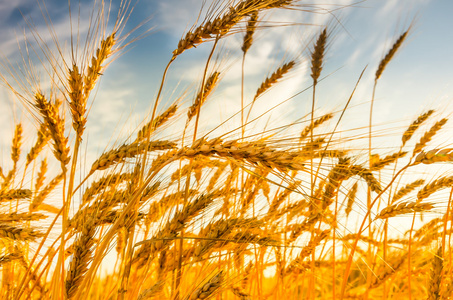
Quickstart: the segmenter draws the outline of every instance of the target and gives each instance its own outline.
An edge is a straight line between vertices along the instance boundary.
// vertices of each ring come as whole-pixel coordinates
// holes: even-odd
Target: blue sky
[[[256,109],[257,114],[311,85],[307,61],[308,52],[306,48],[312,45],[313,38],[326,23],[333,31],[323,74],[329,76],[320,83],[318,95],[319,114],[342,108],[364,67],[369,65],[343,125],[350,128],[367,125],[367,114],[375,71],[380,60],[398,36],[413,22],[413,28],[408,39],[401,50],[385,71],[376,92],[375,117],[376,123],[398,128],[400,133],[420,113],[430,108],[440,108],[439,114],[448,114],[453,94],[453,18],[453,2],[448,0],[368,0],[360,3],[348,0],[322,0],[324,9],[331,10],[336,4],[345,6],[331,14],[318,14],[287,11],[266,14],[267,25],[277,21],[289,23],[309,23],[310,25],[263,29],[256,34],[256,45],[252,46],[247,58],[247,74],[246,97],[250,98],[262,80],[286,58],[299,58],[302,62],[290,78],[267,95]],[[153,103],[163,70],[183,33],[193,25],[202,4],[201,0],[142,1],[135,6],[125,31],[132,29],[144,20],[149,19],[135,34],[154,28],[151,34],[128,46],[109,67],[102,78],[95,101],[90,112],[88,127],[89,140],[94,140],[89,149],[98,154],[121,135],[137,127]],[[0,5],[0,53],[12,63],[19,61],[17,41],[21,42],[24,33],[31,39],[24,17],[33,20],[37,32],[52,45],[46,24],[42,20],[42,1],[30,0],[2,1]],[[241,46],[242,34],[238,34],[221,46],[223,51],[220,68],[225,71],[224,84],[206,106],[200,122],[208,128],[238,111],[240,103],[238,86],[240,61],[235,55]],[[186,52],[178,58],[170,70],[161,107],[189,88],[188,102],[201,77],[202,65],[211,46],[207,44]],[[67,1],[45,0],[46,8],[61,44],[67,43],[70,33]],[[275,124],[303,116],[309,111],[311,92],[301,94],[298,99],[274,111]],[[2,89],[0,104],[3,110],[11,111],[11,118],[1,120],[1,133],[7,142],[12,134],[13,110],[16,120],[28,120],[18,102],[13,109],[14,96]],[[94,1],[85,0],[80,2],[72,1],[73,11],[80,9],[81,31],[83,31]],[[9,141],[2,150],[5,159],[9,153]],[[113,11],[120,1],[112,1]]]

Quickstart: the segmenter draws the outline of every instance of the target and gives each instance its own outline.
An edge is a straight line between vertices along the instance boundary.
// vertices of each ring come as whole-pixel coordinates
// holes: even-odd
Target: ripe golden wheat
[[[315,90],[322,90],[323,69],[332,33],[331,28],[323,26],[307,51],[295,59],[288,59],[259,85],[251,87],[245,74],[247,58],[259,42],[255,32],[265,35],[269,26],[265,14],[275,10],[316,11],[312,4],[301,0],[258,0],[220,1],[213,2],[203,17],[182,36],[165,70],[150,114],[139,128],[116,146],[110,146],[90,164],[84,165],[88,115],[101,74],[108,71],[107,66],[128,43],[123,30],[132,6],[123,1],[113,27],[109,25],[101,2],[85,45],[71,44],[72,58],[68,61],[60,51],[48,57],[51,66],[49,77],[53,92],[45,91],[34,79],[22,82],[35,83],[20,95],[6,74],[1,76],[22,101],[24,112],[30,112],[37,128],[35,140],[25,156],[24,141],[33,138],[21,122],[15,125],[11,147],[11,163],[0,167],[0,299],[9,299],[397,299],[451,299],[453,280],[451,253],[453,177],[443,174],[420,176],[417,168],[436,163],[447,165],[453,161],[452,149],[433,144],[432,140],[448,126],[448,118],[441,118],[427,129],[424,124],[439,114],[430,109],[400,130],[401,146],[384,153],[372,148],[372,125],[351,137],[328,126],[340,122],[345,110],[318,115]],[[267,91],[300,65],[304,55],[309,62],[313,93],[311,110],[284,126],[262,128],[261,134],[249,134],[249,117]],[[199,119],[205,112],[204,103],[214,94],[221,99],[224,70],[218,66],[229,57],[217,44],[241,36],[242,77],[236,88],[241,90],[240,108],[241,124],[226,133],[204,129]],[[197,45],[212,42],[211,54],[202,67],[204,71],[199,90],[193,92],[191,103],[162,101],[166,75],[177,58]],[[374,75],[373,100],[378,80],[385,80],[383,72],[407,38],[409,30],[403,32],[380,62]],[[402,224],[408,213],[422,220],[419,227]],[[369,139],[369,149],[349,147],[349,141]],[[60,56],[64,72],[52,60]],[[256,92],[254,96],[245,94],[245,86]],[[40,44],[42,51],[50,51],[48,45]],[[160,114],[155,113],[162,103],[165,107]]]

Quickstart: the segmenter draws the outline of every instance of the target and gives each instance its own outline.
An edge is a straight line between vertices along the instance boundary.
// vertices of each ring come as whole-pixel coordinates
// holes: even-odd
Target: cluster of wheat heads
[[[1,299],[298,299],[397,299],[448,299],[453,290],[450,239],[453,223],[450,211],[453,181],[451,176],[415,178],[412,170],[428,164],[453,162],[453,149],[432,148],[430,141],[447,124],[447,119],[431,120],[435,114],[432,110],[423,113],[401,132],[401,144],[396,150],[380,153],[372,147],[372,116],[368,132],[350,137],[335,132],[350,101],[342,111],[316,116],[316,89],[320,81],[330,34],[329,28],[322,28],[311,44],[305,58],[310,64],[312,108],[303,119],[278,128],[263,128],[262,133],[247,135],[251,111],[262,95],[280,81],[300,63],[298,59],[286,61],[256,87],[256,94],[249,100],[241,92],[241,125],[230,132],[216,135],[198,126],[203,105],[221,84],[223,75],[213,60],[219,42],[243,34],[242,67],[247,68],[247,52],[256,45],[253,38],[258,29],[264,35],[266,26],[261,20],[268,10],[282,9],[305,10],[314,9],[312,5],[293,0],[215,1],[203,21],[189,30],[172,53],[150,115],[141,127],[119,145],[106,150],[90,165],[81,167],[85,129],[92,92],[112,55],[124,46],[123,23],[117,21],[109,32],[102,5],[82,50],[72,49],[72,59],[51,55],[50,48],[41,46],[51,64],[49,75],[53,86],[46,92],[33,80],[15,78],[21,89],[10,86],[38,123],[34,144],[25,157],[23,124],[15,126],[8,171],[1,169],[0,212],[0,237]],[[209,41],[213,47],[206,62],[200,86],[187,109],[179,102],[162,101],[162,91],[170,65],[188,49]],[[408,35],[407,30],[398,38],[379,64],[372,96],[384,70]],[[369,138],[369,149],[346,148],[344,141]],[[391,222],[403,216],[409,223],[405,231]],[[127,2],[116,19],[123,21],[129,12]],[[183,128],[172,128],[176,119],[184,119]],[[247,81],[244,75],[236,87],[243,91]],[[333,124],[332,130],[318,130],[329,122]],[[161,101],[167,106],[158,113],[157,107]]]

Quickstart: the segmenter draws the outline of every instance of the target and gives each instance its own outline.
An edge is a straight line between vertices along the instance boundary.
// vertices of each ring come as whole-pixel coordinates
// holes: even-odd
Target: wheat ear
[[[38,109],[43,118],[47,128],[54,142],[54,154],[58,161],[60,161],[61,165],[63,171],[66,171],[66,166],[70,159],[69,155],[68,140],[64,135],[64,121],[59,115],[57,109],[57,105],[53,104],[49,101],[48,102],[42,93],[38,92],[35,95],[36,108]]]
[[[299,266],[303,264],[304,259],[312,254],[317,246],[326,238],[327,238],[330,231],[331,230],[321,231],[318,235],[313,234],[310,240],[306,246],[304,246],[299,254],[289,265],[285,273],[289,273],[291,272],[296,268],[301,267]]]
[[[189,121],[195,116],[210,94],[212,93],[216,86],[220,78],[220,72],[213,72],[208,78],[205,84],[200,90],[197,95],[194,102],[190,107],[188,111],[187,118],[187,122],[191,122]]]
[[[258,12],[256,11],[251,14],[251,15],[246,27],[246,33],[243,40],[242,50],[244,54],[245,55],[250,48],[253,42],[253,35],[256,29],[256,27],[258,20]]]
[[[336,166],[330,170],[326,180],[327,183],[325,189],[324,193],[322,195],[322,209],[326,209],[328,207],[332,204],[334,198],[337,194],[340,186],[343,181],[351,177],[350,168],[350,158],[343,158],[345,159],[340,159]],[[314,201],[315,199],[311,199]]]
[[[441,162],[449,162],[453,161],[453,149],[451,148],[448,148],[444,149],[435,149],[427,151],[426,153],[423,151],[417,155],[414,161],[414,164],[422,163],[425,164],[429,164]]]
[[[69,90],[68,92],[70,100],[69,104],[73,120],[73,127],[77,134],[78,138],[80,138],[84,130],[86,122],[85,114],[86,112],[86,99],[83,93],[83,81],[82,74],[80,73],[77,65],[74,63],[72,69],[69,69],[69,74],[68,78],[69,86]]]
[[[32,214],[26,213],[10,213],[6,214],[0,214],[0,222],[5,223],[32,221],[36,221],[47,218],[47,216],[43,214],[37,213]]]
[[[267,91],[274,85],[287,73],[296,65],[296,60],[289,61],[291,62],[286,63],[281,66],[268,77],[267,77],[257,90],[254,97],[253,101],[254,101],[263,94]]]
[[[0,256],[0,266],[3,264],[10,263],[8,262],[15,261],[21,259],[23,255],[22,252],[18,251],[16,251]]]
[[[237,24],[245,17],[259,11],[287,6],[291,4],[294,0],[269,0],[265,1],[249,0],[243,0],[228,8],[228,9],[223,8],[224,14],[216,17],[216,18],[206,21],[201,25],[186,33],[185,37],[180,40],[177,47],[173,52],[173,60],[185,51],[207,40],[215,38],[221,38],[228,34],[233,27]]]
[[[386,280],[396,273],[402,266],[408,256],[407,254],[403,254],[398,260],[392,267],[378,274],[372,281],[368,288],[373,289],[378,287],[383,284]]]
[[[355,165],[350,168],[350,172],[355,175],[357,175],[364,179],[368,185],[370,187],[371,191],[379,193],[382,189],[379,182],[373,175],[370,170],[358,165]]]
[[[138,297],[137,300],[141,300],[150,299],[154,297],[163,289],[165,281],[158,281],[149,288],[145,289]]]
[[[409,32],[409,29],[399,36],[399,37],[393,45],[391,49],[390,49],[381,61],[377,70],[375,74],[375,81],[377,81],[381,76],[384,70],[387,65],[391,60],[404,41],[407,36]]]
[[[425,181],[421,179],[419,180],[417,180],[403,187],[396,192],[391,201],[391,204],[395,203],[397,201],[408,194],[414,190],[418,187],[424,184]]]
[[[102,72],[103,64],[108,57],[112,54],[112,49],[116,42],[115,36],[115,32],[111,34],[106,38],[102,39],[100,47],[96,51],[96,55],[91,58],[91,65],[88,67],[87,72],[83,79],[84,83],[84,94],[85,102],[88,97],[90,93],[97,81]]]
[[[33,147],[32,147],[27,155],[26,162],[26,166],[28,166],[38,155],[42,150],[49,140],[50,136],[45,124],[42,123],[37,133],[38,138]]]
[[[447,188],[452,186],[453,182],[453,176],[449,177],[441,177],[426,185],[418,192],[417,197],[417,202],[419,202],[427,198],[432,194],[437,191],[443,188]]]
[[[13,167],[12,168],[8,173],[5,179],[2,183],[2,188],[4,188],[8,186],[13,178],[17,170],[17,164],[19,160],[20,156],[22,141],[22,126],[20,123],[16,125],[12,142],[11,153],[11,158],[13,163]]]
[[[436,300],[440,299],[440,290],[442,278],[443,265],[442,248],[440,246],[434,257],[432,263],[431,271],[430,276],[430,281],[428,291],[428,296],[427,300]]]
[[[352,211],[352,207],[355,201],[356,196],[358,188],[358,183],[356,182],[348,192],[347,197],[346,195],[347,201],[345,212],[348,217],[351,211]]]
[[[402,145],[403,147],[406,143],[406,142],[410,140],[414,133],[419,127],[422,124],[434,113],[434,110],[430,110],[425,113],[422,114],[415,120],[413,122],[409,127],[404,133],[402,137]]]
[[[35,239],[43,236],[43,234],[42,233],[31,228],[23,228],[15,226],[4,224],[0,224],[0,238],[5,238],[18,241],[24,241],[35,240]]]
[[[34,189],[36,191],[40,190],[43,185],[45,179],[45,175],[48,169],[47,163],[47,159],[43,159],[40,165],[35,184]]]
[[[145,125],[141,128],[137,134],[137,138],[136,138],[135,142],[139,142],[147,139],[156,129],[164,124],[171,118],[174,116],[177,110],[178,106],[175,104],[171,106],[161,114]]]
[[[221,271],[214,276],[206,283],[200,288],[198,289],[193,292],[190,298],[192,300],[201,299],[205,299],[209,297],[219,288],[222,283],[223,279],[223,271]]]
[[[444,118],[437,122],[431,127],[429,131],[427,131],[416,145],[413,151],[413,156],[422,151],[422,150],[426,145],[439,130],[447,123],[448,119]]]
[[[311,57],[311,76],[313,80],[313,84],[316,85],[320,75],[323,67],[323,63],[325,52],[327,40],[327,29],[325,28],[319,35],[313,50]]]
[[[13,140],[12,142],[11,157],[13,164],[14,164],[13,169],[14,171],[17,167],[17,163],[19,160],[21,151],[22,139],[22,135],[23,131],[22,124],[21,125],[20,123],[16,125]]]
[[[370,170],[373,171],[380,170],[386,166],[393,163],[399,159],[400,158],[405,156],[408,152],[404,152],[400,151],[393,154],[388,155],[381,159],[375,160],[377,161],[372,161]]]
[[[382,210],[381,211],[376,217],[376,219],[387,219],[395,216],[409,213],[414,212],[419,212],[428,211],[432,209],[434,207],[432,203],[407,202],[403,202],[398,204],[388,206]]]
[[[19,159],[21,151],[22,139],[22,135],[23,131],[22,124],[21,125],[20,123],[16,125],[13,139],[12,144],[11,159],[16,166]]]
[[[166,150],[175,148],[176,144],[172,142],[168,141],[150,141],[149,143],[147,142],[127,144],[121,146],[116,149],[111,150],[104,153],[94,162],[91,168],[90,173],[91,174],[98,170],[103,170],[108,168],[118,163],[123,161],[127,158],[131,158],[143,153],[147,151]]]
[[[4,190],[0,191],[0,202],[5,201],[9,201],[15,199],[24,199],[29,198],[33,195],[32,194],[31,190],[27,189],[13,189],[11,190]]]
[[[74,253],[67,272],[67,277],[65,283],[66,297],[69,299],[73,298],[77,290],[78,286],[82,281],[84,276],[88,269],[88,265],[91,258],[91,254],[92,248],[94,244],[94,236],[95,232],[94,219],[95,218],[89,217],[84,224],[81,236],[77,238],[73,245]]]
[[[95,195],[99,193],[103,190],[109,187],[113,187],[123,182],[132,178],[133,174],[131,173],[116,173],[112,174],[109,174],[92,183],[84,192],[82,198],[82,204],[86,203]]]
[[[39,193],[39,194],[34,197],[30,205],[30,211],[34,211],[40,208],[40,207],[43,203],[43,202],[54,188],[61,182],[65,174],[61,173],[51,180],[52,181],[47,184]]]
[[[205,209],[210,205],[211,205],[215,198],[219,197],[219,191],[214,191],[214,192],[197,197],[193,202],[187,205],[180,211],[176,213],[172,220],[171,220],[150,240],[152,245],[143,245],[135,254],[132,263],[139,262],[142,267],[144,265],[142,260],[153,259],[156,252],[164,250],[171,242],[171,238],[176,236],[178,232],[184,229],[189,221],[195,217],[201,210]],[[170,239],[163,239],[168,238]]]
[[[300,135],[300,140],[302,140],[309,136],[310,134],[313,130],[332,118],[333,118],[333,115],[329,113],[322,116],[315,120],[314,120],[313,124],[310,124],[304,128]]]
[[[250,300],[252,299],[249,293],[248,293],[239,287],[230,287],[231,292],[241,300]]]

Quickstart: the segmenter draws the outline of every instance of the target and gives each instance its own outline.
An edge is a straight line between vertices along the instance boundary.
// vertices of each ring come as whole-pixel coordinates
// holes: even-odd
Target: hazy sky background
[[[255,109],[257,114],[311,85],[308,54],[315,36],[327,23],[332,32],[322,76],[330,75],[320,83],[318,90],[318,115],[342,108],[363,69],[368,67],[344,121],[344,127],[366,126],[374,74],[379,62],[395,40],[409,25],[413,24],[409,38],[385,71],[376,92],[375,121],[398,129],[392,133],[401,134],[406,126],[420,113],[430,108],[440,108],[439,113],[447,113],[453,94],[453,18],[453,2],[448,0],[370,0],[361,2],[346,0],[322,1],[317,13],[306,13],[298,11],[268,12],[263,17],[263,26],[283,22],[288,24],[303,23],[307,25],[262,29],[256,34],[256,41],[249,52],[246,63],[246,98],[250,99],[263,79],[273,71],[286,59],[299,58],[301,62],[296,71],[290,74],[289,79],[268,94]],[[94,153],[94,157],[116,141],[118,136],[136,128],[151,107],[165,66],[183,33],[194,24],[203,1],[199,0],[138,1],[129,21],[125,32],[149,18],[135,35],[152,28],[151,34],[130,45],[109,67],[102,78],[88,120],[88,149]],[[60,43],[68,48],[68,39],[71,33],[68,18],[68,5],[66,1],[46,0],[46,5],[35,0],[0,1],[0,53],[13,64],[21,61],[17,49],[25,33],[29,40],[33,40],[24,18],[31,20],[42,37],[52,46],[46,23],[42,19],[42,10],[47,10]],[[208,127],[225,119],[240,109],[240,60],[237,56],[244,35],[240,33],[228,39],[229,43],[223,44],[219,66],[224,75],[223,84],[206,105],[202,113],[201,124]],[[162,108],[189,87],[186,107],[201,80],[202,67],[212,44],[208,43],[181,55],[170,69],[162,103]],[[27,114],[7,91],[2,89],[0,103],[5,116],[0,122],[1,129],[3,161],[8,161],[13,119],[27,121]],[[301,117],[307,114],[311,106],[311,91],[307,91],[288,104],[274,111],[272,115],[276,123]],[[92,0],[72,1],[73,12],[80,10],[81,33],[87,28],[86,22],[92,9]],[[111,5],[114,12],[120,1],[114,0]],[[300,2],[312,5],[318,1]],[[41,73],[44,83],[46,79],[45,73]]]

